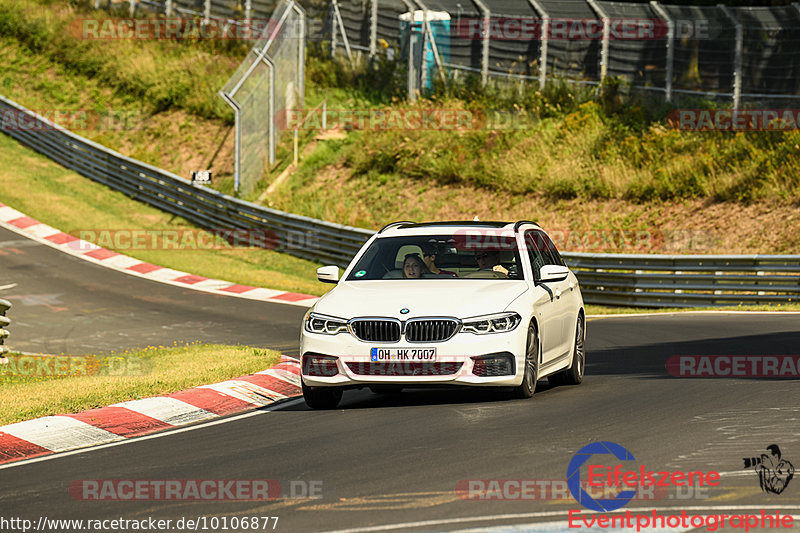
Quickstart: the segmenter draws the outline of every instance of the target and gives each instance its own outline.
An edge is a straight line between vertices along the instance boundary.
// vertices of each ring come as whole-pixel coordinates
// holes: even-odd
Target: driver
[[[478,265],[479,271],[493,271],[501,274],[504,276],[508,276],[508,270],[500,264],[499,252],[495,251],[478,251],[476,254],[476,261]]]

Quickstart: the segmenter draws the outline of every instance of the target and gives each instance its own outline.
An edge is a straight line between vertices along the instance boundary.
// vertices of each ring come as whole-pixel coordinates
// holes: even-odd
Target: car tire
[[[585,340],[585,320],[582,312],[578,317],[575,337],[572,354],[572,360],[570,368],[553,375],[548,378],[549,383],[556,385],[576,385],[581,383],[584,375],[586,355]]]
[[[522,384],[514,388],[513,393],[515,397],[524,399],[531,398],[534,394],[539,374],[539,360],[540,344],[537,330],[534,322],[530,322],[528,329],[528,333],[526,345],[525,362],[525,367]]]
[[[342,397],[343,391],[341,387],[309,387],[302,383],[302,390],[304,399],[309,408],[320,410],[326,410],[333,409],[337,407]]]
[[[378,386],[370,386],[369,388],[371,392],[375,394],[386,395],[398,394],[402,392],[403,388],[401,386],[383,385]]]

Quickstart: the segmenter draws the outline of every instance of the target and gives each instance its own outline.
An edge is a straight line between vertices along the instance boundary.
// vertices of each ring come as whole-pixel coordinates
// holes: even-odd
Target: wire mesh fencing
[[[235,114],[235,190],[239,193],[246,194],[253,190],[267,168],[276,162],[276,144],[286,125],[286,111],[303,107],[305,67],[305,12],[297,3],[291,0],[284,0],[277,6],[263,35],[255,44],[245,59],[219,93],[233,109]]]
[[[765,7],[684,6],[592,0],[331,0],[330,5],[333,49],[347,49],[347,55],[386,53],[409,59],[409,97],[429,90],[435,77],[457,78],[463,73],[473,73],[484,85],[492,79],[526,80],[544,86],[548,80],[559,79],[598,85],[607,77],[623,79],[635,88],[663,93],[668,102],[687,96],[730,101],[735,108],[745,101],[783,103],[800,98],[800,13],[800,5]]]
[[[766,7],[689,6],[666,5],[655,1],[634,3],[604,0],[281,0],[127,0],[87,0],[97,6],[129,6],[132,15],[140,9],[162,14],[216,20],[232,25],[250,25],[255,21],[266,21],[266,31],[221,93],[236,112],[236,189],[246,194],[263,175],[264,165],[273,163],[279,135],[287,122],[282,110],[303,109],[305,40],[321,41],[353,62],[382,56],[395,61],[397,77],[407,80],[408,99],[433,90],[438,82],[457,83],[469,77],[484,85],[505,79],[535,85],[541,89],[554,80],[597,86],[608,78],[625,81],[631,88],[651,92],[678,106],[691,99],[703,98],[741,109],[758,106],[766,108],[791,107],[800,97],[800,4]]]

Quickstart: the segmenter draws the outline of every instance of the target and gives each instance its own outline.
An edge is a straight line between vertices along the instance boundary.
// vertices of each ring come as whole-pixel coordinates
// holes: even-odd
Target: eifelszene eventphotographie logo
[[[692,487],[719,487],[721,475],[715,471],[652,471],[643,464],[626,466],[622,464],[609,465],[608,461],[632,462],[636,460],[633,454],[623,446],[612,442],[602,441],[589,444],[576,452],[568,464],[567,473],[567,486],[574,499],[582,506],[588,509],[600,512],[609,512],[622,508],[634,498],[641,487],[671,487],[676,489]],[[602,488],[603,498],[595,498],[583,487]],[[587,481],[582,481],[581,476],[582,466],[586,465]]]

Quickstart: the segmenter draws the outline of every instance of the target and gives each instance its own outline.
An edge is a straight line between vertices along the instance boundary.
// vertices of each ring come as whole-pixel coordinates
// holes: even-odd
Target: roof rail
[[[515,223],[514,228],[515,233],[520,227],[521,226],[525,224],[532,224],[537,226],[540,227],[537,222],[533,221],[525,220],[520,220]]]
[[[476,221],[445,221],[431,222],[415,223],[414,226],[417,227],[440,226],[477,226],[500,227],[506,226],[510,222],[494,221]]]
[[[414,224],[414,222],[410,221],[398,221],[386,225],[378,231],[378,234],[382,233],[385,230],[397,225],[406,224]]]

